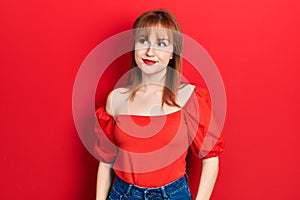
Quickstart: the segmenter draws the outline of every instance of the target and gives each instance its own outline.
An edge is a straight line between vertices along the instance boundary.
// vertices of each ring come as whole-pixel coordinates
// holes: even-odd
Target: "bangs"
[[[136,37],[141,35],[146,36],[147,36],[153,31],[158,35],[156,36],[161,37],[167,35],[169,40],[173,40],[173,37],[172,30],[178,31],[179,28],[178,28],[176,24],[172,18],[172,16],[162,12],[158,11],[153,12],[146,15],[142,15],[140,18],[135,21],[134,26],[134,36]]]
[[[156,34],[157,38],[164,39],[166,39],[173,43],[174,40],[172,30],[165,27],[163,27],[159,24],[157,24],[155,25],[142,27],[134,30],[134,35],[135,39],[142,37],[148,38],[148,36],[152,33]]]
[[[150,16],[147,17],[142,20],[141,20],[137,23],[135,28],[139,28],[152,27],[159,27],[169,29],[174,29],[170,23],[170,20],[162,17]]]

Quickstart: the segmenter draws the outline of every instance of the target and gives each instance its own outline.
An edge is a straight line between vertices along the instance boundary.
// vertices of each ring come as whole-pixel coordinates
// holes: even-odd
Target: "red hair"
[[[180,80],[180,76],[182,67],[182,59],[181,55],[182,51],[182,37],[180,27],[175,17],[169,12],[165,10],[151,10],[144,13],[138,17],[135,21],[133,26],[134,30],[134,37],[136,37],[140,31],[143,31],[150,27],[155,28],[164,28],[171,37],[170,37],[173,43],[173,58],[169,62],[166,74],[165,83],[162,96],[162,107],[166,103],[167,105],[180,107],[176,101],[176,96],[178,89]],[[133,48],[130,69],[131,67],[129,82],[133,90],[130,99],[133,100],[137,91],[138,87],[142,80],[141,74],[141,70],[137,66],[134,56],[134,43]]]

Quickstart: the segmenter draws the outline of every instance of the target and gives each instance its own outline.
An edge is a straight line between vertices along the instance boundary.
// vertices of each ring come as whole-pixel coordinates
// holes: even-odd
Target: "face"
[[[148,74],[153,74],[166,71],[168,63],[173,57],[173,43],[166,30],[161,28],[152,28],[147,32],[142,30],[137,36],[135,42],[135,59],[136,63],[143,73]]]

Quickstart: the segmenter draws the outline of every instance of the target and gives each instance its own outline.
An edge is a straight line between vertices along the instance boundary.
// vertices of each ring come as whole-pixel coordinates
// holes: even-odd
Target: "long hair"
[[[166,103],[167,105],[180,107],[176,101],[176,97],[178,90],[182,65],[182,56],[181,58],[182,50],[182,37],[180,27],[175,17],[169,12],[165,10],[151,10],[144,13],[137,18],[134,23],[133,27],[134,41],[139,32],[146,29],[150,27],[154,28],[157,27],[165,29],[170,36],[173,42],[173,58],[169,61],[165,79],[165,83],[162,96],[162,107]],[[134,44],[133,42],[132,58],[131,58],[129,82],[133,91],[130,97],[131,100],[133,100],[137,91],[138,87],[142,80],[142,74],[135,61],[135,55]]]

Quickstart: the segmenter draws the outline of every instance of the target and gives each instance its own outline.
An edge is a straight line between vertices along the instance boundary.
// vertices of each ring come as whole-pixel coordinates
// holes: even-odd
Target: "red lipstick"
[[[143,62],[147,65],[152,65],[156,63],[158,61],[155,61],[147,59],[143,59]]]

